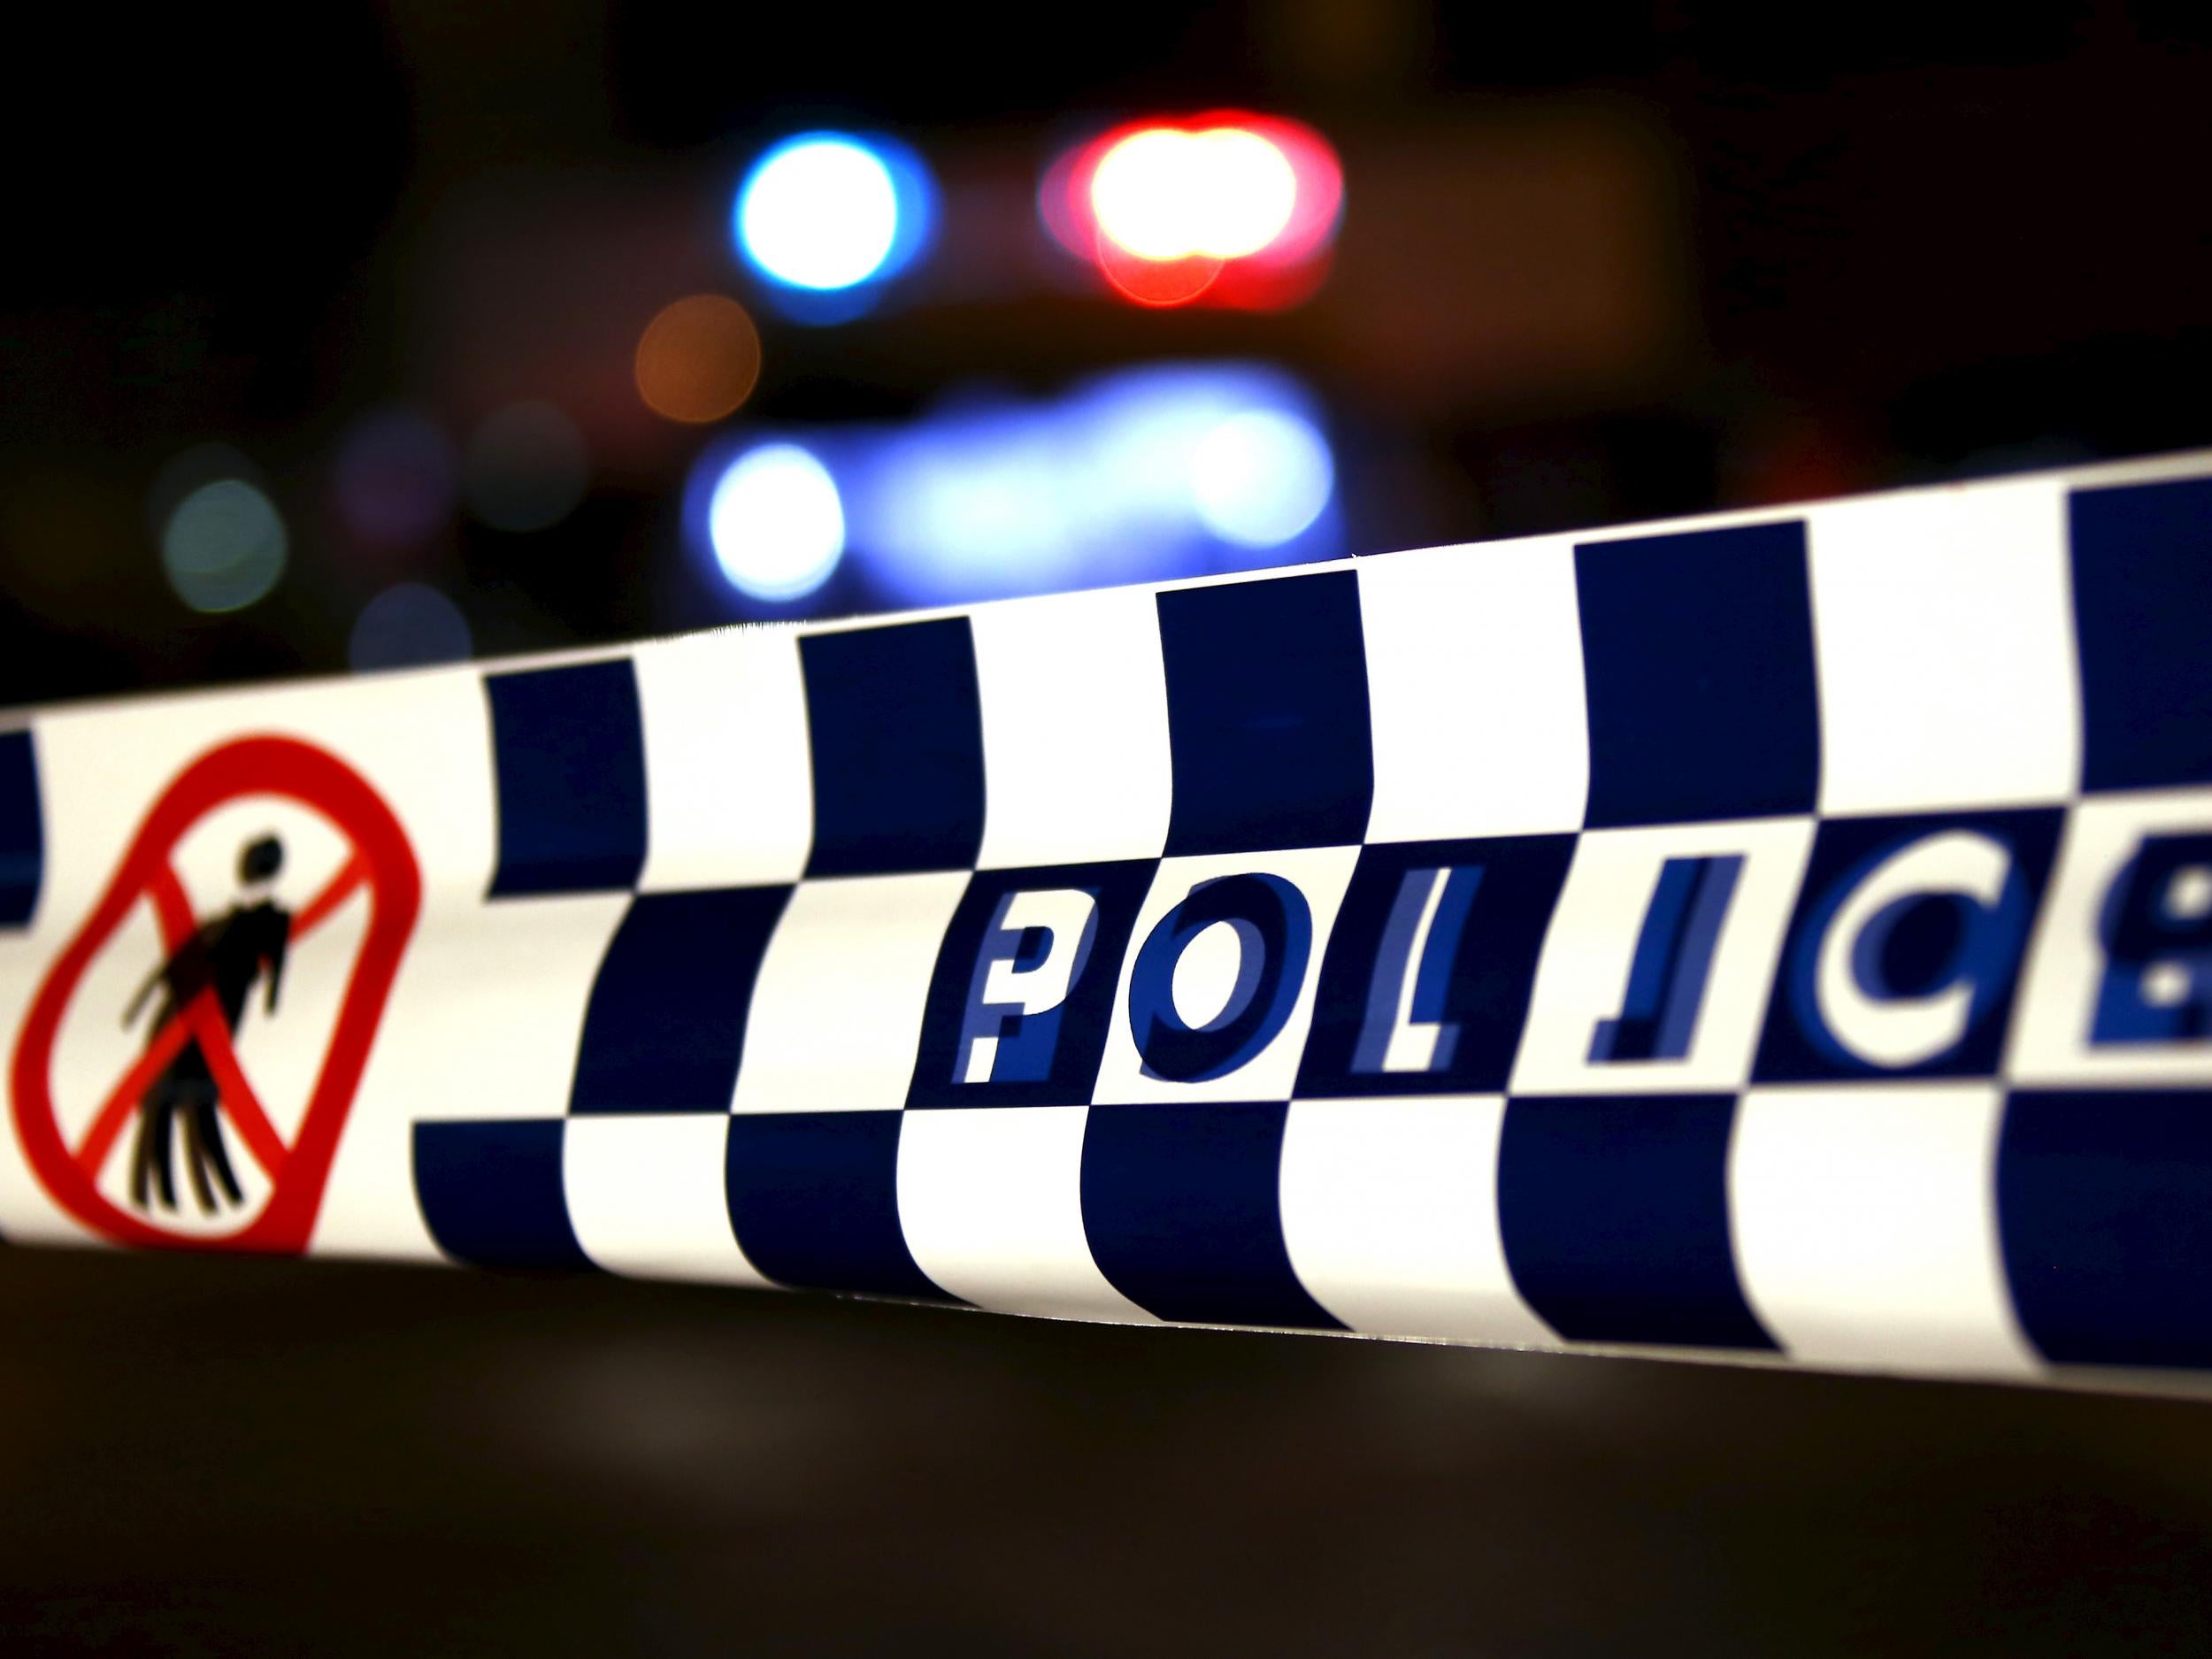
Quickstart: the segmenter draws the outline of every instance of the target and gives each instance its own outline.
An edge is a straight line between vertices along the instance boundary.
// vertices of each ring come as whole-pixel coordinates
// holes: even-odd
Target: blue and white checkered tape
[[[2198,457],[1715,518],[864,622],[725,632],[558,659],[29,712],[0,735],[0,1019],[13,1134],[0,1137],[0,1234],[565,1267],[926,1298],[1050,1316],[1328,1330],[1539,1347],[1654,1347],[1904,1371],[2035,1377],[2062,1366],[2212,1367],[2212,457]]]

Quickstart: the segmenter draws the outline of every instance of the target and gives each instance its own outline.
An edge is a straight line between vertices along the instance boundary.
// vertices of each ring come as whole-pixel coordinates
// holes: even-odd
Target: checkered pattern
[[[593,661],[488,669],[477,733],[493,781],[482,844],[453,853],[440,945],[413,972],[426,1025],[389,1030],[385,1047],[456,1061],[461,1082],[373,1079],[366,1111],[404,1124],[418,1223],[450,1258],[953,1300],[1013,1312],[1336,1330],[1503,1343],[1737,1350],[1837,1365],[1996,1375],[2070,1363],[2212,1366],[2212,462],[1887,496],[1685,527],[1422,552],[1258,578],[1051,598],[919,619],[698,636]],[[0,922],[27,878],[10,803],[37,783],[0,739]],[[318,1247],[403,1249],[396,1220],[319,1233]]]

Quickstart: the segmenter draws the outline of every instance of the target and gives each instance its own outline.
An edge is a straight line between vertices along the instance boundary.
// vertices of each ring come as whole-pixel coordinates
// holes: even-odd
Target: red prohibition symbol
[[[253,735],[215,748],[190,764],[152,806],[102,898],[50,969],[28,1013],[12,1058],[11,1099],[14,1126],[29,1164],[51,1197],[81,1223],[121,1244],[296,1254],[306,1247],[342,1130],[420,903],[420,873],[403,826],[362,776],[327,751],[292,738]],[[366,892],[367,924],[295,1136],[287,1144],[257,1097],[235,1054],[233,1021],[210,974],[179,976],[174,969],[204,934],[173,860],[178,843],[213,809],[244,796],[276,797],[311,809],[344,838],[347,851],[335,875],[288,920],[276,911],[273,973],[286,948],[312,935],[357,889]],[[181,1058],[205,1087],[198,1128],[185,1125],[185,1141],[202,1158],[218,1110],[269,1186],[267,1202],[240,1229],[218,1235],[165,1225],[150,1206],[129,1209],[105,1195],[100,1180],[126,1130]],[[51,1073],[58,1033],[88,969],[139,904],[150,905],[172,964],[154,1033],[73,1142],[56,1111]],[[212,1157],[234,1196],[237,1189],[219,1146]],[[263,964],[248,964],[243,994]],[[161,1153],[166,1160],[168,1124],[163,1123]]]

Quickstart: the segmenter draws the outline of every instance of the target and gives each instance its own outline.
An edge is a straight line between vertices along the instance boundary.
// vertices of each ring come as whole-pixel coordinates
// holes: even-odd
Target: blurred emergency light
[[[1029,401],[971,388],[902,423],[850,423],[773,434],[756,429],[711,442],[696,459],[684,497],[684,535],[694,557],[741,595],[747,614],[787,616],[852,604],[856,593],[907,605],[934,605],[1239,571],[1335,557],[1343,549],[1333,457],[1320,401],[1298,379],[1269,364],[1217,361],[1131,365],[1078,383],[1051,399]]]
[[[1200,303],[1253,310],[1281,309],[1310,296],[1324,276],[1343,203],[1342,171],[1332,146],[1312,127],[1282,118],[1218,110],[1181,119],[1152,119],[1119,125],[1062,154],[1048,169],[1039,193],[1040,213],[1052,235],[1071,252],[1094,265],[1120,294],[1139,303],[1163,307]]]
[[[797,134],[773,146],[753,164],[741,185],[732,209],[732,234],[735,247],[788,314],[805,321],[842,321],[872,307],[882,285],[901,273],[924,252],[934,231],[937,188],[926,166],[910,148],[887,135],[821,131]]]
[[[837,483],[819,457],[804,446],[788,442],[766,443],[743,450],[724,463],[719,456],[706,457],[699,477],[710,478],[705,505],[706,539],[722,574],[740,593],[775,605],[803,598],[826,581],[845,552],[846,520]]]

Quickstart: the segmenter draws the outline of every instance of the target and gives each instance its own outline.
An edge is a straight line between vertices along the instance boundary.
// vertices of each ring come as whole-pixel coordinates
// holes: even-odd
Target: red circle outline
[[[402,825],[372,786],[337,757],[295,738],[260,734],[236,740],[203,755],[182,772],[149,810],[105,894],[49,971],[24,1024],[11,1069],[11,1109],[15,1130],[29,1164],[51,1197],[74,1218],[119,1244],[296,1255],[306,1248],[338,1142],[420,903],[421,874]],[[50,1094],[50,1067],[61,1019],[85,970],[131,910],[164,875],[176,843],[210,809],[250,794],[291,799],[326,817],[351,839],[356,856],[367,861],[368,924],[343,995],[324,1061],[268,1202],[252,1222],[235,1234],[211,1237],[171,1233],[111,1202],[96,1187],[96,1172],[81,1168],[63,1138]]]

